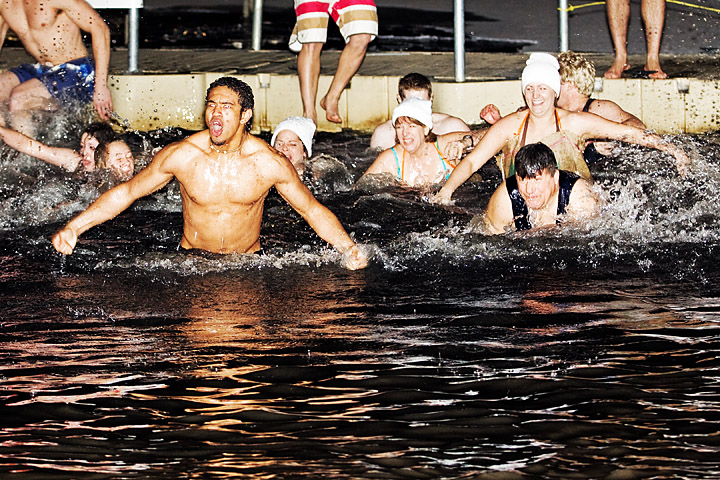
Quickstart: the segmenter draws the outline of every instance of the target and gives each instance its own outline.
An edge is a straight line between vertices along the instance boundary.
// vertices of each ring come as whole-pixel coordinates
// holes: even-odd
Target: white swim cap
[[[526,63],[526,66],[522,73],[521,82],[523,93],[527,84],[536,83],[541,83],[547,85],[555,92],[555,97],[559,96],[561,82],[559,72],[559,65],[557,59],[552,55],[545,53],[532,53]]]
[[[289,130],[295,133],[299,137],[305,148],[309,158],[312,154],[312,142],[316,127],[314,123],[311,119],[303,117],[289,117],[278,124],[275,129],[271,141],[271,146],[275,146],[276,137],[281,132],[285,130]]]
[[[412,98],[407,98],[394,109],[392,117],[392,121],[393,127],[398,118],[403,116],[413,118],[432,130],[433,125],[432,118],[432,102],[429,100],[420,99],[411,97]]]

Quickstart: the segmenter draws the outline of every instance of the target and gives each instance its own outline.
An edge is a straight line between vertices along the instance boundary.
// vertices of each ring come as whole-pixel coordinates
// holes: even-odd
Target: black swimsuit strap
[[[590,98],[589,98],[585,104],[582,110],[582,112],[589,112],[590,105],[594,102],[594,99]]]

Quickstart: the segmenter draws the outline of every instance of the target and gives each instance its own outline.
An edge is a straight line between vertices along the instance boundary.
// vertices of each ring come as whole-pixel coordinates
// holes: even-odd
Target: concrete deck
[[[256,95],[255,130],[270,130],[284,118],[302,113],[296,70],[296,55],[284,51],[140,49],[138,62],[139,73],[127,74],[127,50],[114,49],[111,56],[111,88],[116,111],[128,119],[133,129],[148,130],[169,126],[197,129],[203,128],[202,116],[205,91],[210,82],[223,75],[237,76],[250,84]],[[435,109],[459,116],[469,123],[480,123],[478,112],[486,103],[496,103],[504,114],[522,105],[519,79],[528,54],[466,53],[466,82],[454,83],[454,58],[453,53],[385,52],[370,53],[341,99],[340,111],[344,121],[341,126],[324,121],[323,111],[318,107],[319,130],[336,131],[342,128],[366,131],[390,117],[396,101],[397,80],[406,73],[417,71],[432,78],[435,94]],[[671,78],[667,80],[633,78],[645,60],[642,55],[631,56],[630,63],[639,67],[628,72],[627,78],[616,80],[597,79],[595,97],[612,99],[645,121],[648,126],[661,133],[694,132],[720,130],[720,69],[717,55],[662,55],[662,66]],[[323,52],[319,98],[323,95],[334,72],[340,51]],[[4,68],[31,60],[21,48],[3,48],[0,67]],[[599,76],[610,66],[613,56],[605,54],[586,54],[594,62]]]

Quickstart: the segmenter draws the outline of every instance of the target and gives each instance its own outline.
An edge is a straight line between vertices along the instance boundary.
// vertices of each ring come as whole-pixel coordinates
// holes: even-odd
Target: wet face
[[[523,93],[527,105],[533,114],[540,115],[550,110],[554,109],[555,103],[555,93],[548,85],[541,83],[529,83],[525,88]]]
[[[245,124],[249,118],[243,120],[247,114],[247,110],[244,115],[237,94],[229,88],[224,86],[220,86],[212,89],[208,96],[205,113],[205,120],[210,132],[210,139],[213,144],[217,146],[221,146],[228,142],[240,131],[244,130]],[[252,113],[250,110],[250,117]]]
[[[134,174],[134,158],[129,148],[125,142],[117,141],[108,145],[108,157],[106,163],[107,167],[114,175],[123,180],[129,179]]]
[[[546,168],[542,172],[534,177],[530,177],[523,179],[516,175],[519,191],[521,196],[530,210],[539,210],[545,208],[551,201],[557,190],[559,179],[559,173],[557,170],[554,174],[550,174]]]
[[[430,129],[422,125],[420,125],[412,121],[407,117],[400,117],[396,120],[395,127],[396,136],[399,144],[409,153],[414,153],[420,149],[424,144],[426,135],[428,134]]]
[[[83,133],[81,137],[80,146],[81,162],[82,166],[85,171],[93,171],[95,168],[95,161],[94,159],[95,151],[99,143],[95,137],[87,133]]]
[[[306,156],[303,144],[297,134],[290,130],[283,130],[277,134],[275,141],[274,147],[290,161],[296,168],[306,160]]]

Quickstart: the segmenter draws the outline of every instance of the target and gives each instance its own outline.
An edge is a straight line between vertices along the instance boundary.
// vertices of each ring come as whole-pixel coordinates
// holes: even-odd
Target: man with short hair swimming
[[[515,230],[527,230],[558,223],[567,218],[587,217],[595,213],[597,201],[590,189],[589,183],[576,174],[558,169],[553,151],[542,143],[527,144],[519,150],[515,159],[515,174],[507,178],[496,190],[490,199],[485,217],[485,223],[489,232],[493,234],[504,233],[514,225]]]

